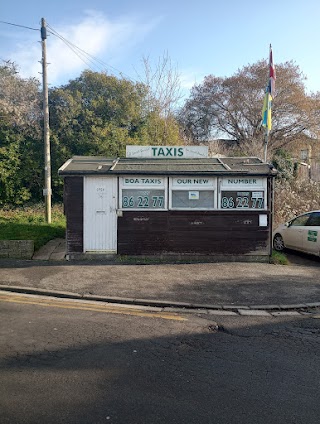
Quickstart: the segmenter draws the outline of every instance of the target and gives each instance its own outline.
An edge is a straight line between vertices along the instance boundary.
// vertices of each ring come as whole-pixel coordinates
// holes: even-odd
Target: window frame
[[[211,177],[192,175],[185,175],[181,176],[177,176],[169,177],[169,210],[186,211],[207,211],[217,210],[217,177]],[[213,194],[213,208],[203,207],[192,208],[184,207],[173,207],[172,202],[172,196],[174,191],[211,191]],[[193,182],[196,180],[203,180],[208,181],[208,184],[197,183]],[[180,186],[178,182],[180,180],[184,181]],[[190,183],[187,181],[190,180]]]
[[[122,211],[138,211],[143,212],[160,211],[168,211],[168,177],[162,175],[158,176],[138,175],[127,175],[119,177],[119,190],[118,209]],[[164,208],[151,208],[139,207],[141,208],[133,207],[129,207],[125,208],[121,205],[123,205],[123,190],[164,190]],[[140,181],[148,179],[153,180],[157,180],[161,179],[163,183],[159,184],[137,183],[132,183],[128,184],[124,181],[127,179],[141,180]]]
[[[218,180],[218,202],[217,206],[218,210],[223,211],[266,211],[268,208],[268,197],[267,182],[267,178],[262,177],[250,176],[241,176],[233,175],[235,176],[221,177]],[[239,207],[223,208],[221,204],[223,196],[222,197],[222,192],[263,192],[263,196],[264,204],[263,208]],[[228,182],[231,180],[240,180],[249,181],[248,184],[234,184]]]

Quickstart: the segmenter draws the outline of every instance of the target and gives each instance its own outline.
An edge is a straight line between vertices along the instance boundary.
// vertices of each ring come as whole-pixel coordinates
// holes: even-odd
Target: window
[[[221,209],[264,209],[264,191],[222,191],[221,194],[221,203],[220,205]]]
[[[307,226],[320,226],[320,212],[316,212],[312,213],[307,224]]]
[[[308,152],[308,150],[306,149],[300,151],[300,156],[301,160],[307,160],[309,155]]]
[[[164,177],[132,176],[121,177],[119,181],[120,185],[120,193],[119,208],[127,210],[163,210],[167,209],[167,178]]]
[[[124,189],[122,192],[122,208],[125,209],[165,209],[165,190],[155,190],[151,189],[149,190],[127,189],[129,190]]]
[[[201,177],[186,176],[182,177],[176,177],[170,178],[170,209],[183,210],[211,210],[216,208],[216,185],[217,183],[216,178],[209,178]]]
[[[305,226],[310,216],[310,214],[306,214],[301,216],[300,216],[291,221],[291,226]]]
[[[220,178],[218,183],[220,188],[219,193],[219,201],[218,205],[219,209],[228,210],[263,210],[267,209],[267,201],[266,197],[267,189],[267,181],[265,178],[250,176],[233,176],[229,177]]]
[[[183,209],[214,209],[214,191],[209,191],[205,190],[201,191],[179,190],[172,190],[172,208]]]

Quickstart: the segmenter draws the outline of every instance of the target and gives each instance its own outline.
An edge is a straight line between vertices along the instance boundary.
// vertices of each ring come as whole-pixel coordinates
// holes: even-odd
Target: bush
[[[320,183],[296,178],[289,181],[285,179],[276,179],[274,191],[274,225],[276,226],[289,220],[295,216],[312,210],[319,209],[320,205]]]

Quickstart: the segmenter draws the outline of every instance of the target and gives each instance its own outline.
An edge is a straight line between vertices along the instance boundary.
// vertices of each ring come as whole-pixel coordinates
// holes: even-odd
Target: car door
[[[304,230],[303,237],[303,245],[304,251],[313,254],[320,255],[320,210],[312,213],[307,222]]]
[[[303,240],[305,233],[306,228],[306,224],[311,214],[309,213],[307,214],[301,215],[291,221],[288,226],[284,232],[284,240],[286,247],[298,250],[304,250],[303,244]]]

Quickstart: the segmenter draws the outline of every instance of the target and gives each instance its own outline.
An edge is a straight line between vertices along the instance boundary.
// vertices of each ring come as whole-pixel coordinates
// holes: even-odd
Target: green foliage
[[[277,149],[274,154],[273,157],[273,163],[274,167],[278,170],[277,178],[282,179],[291,180],[294,178],[295,170],[295,165],[291,155],[286,151],[282,149]]]
[[[58,168],[73,155],[100,155],[110,157],[125,156],[125,146],[129,144],[181,144],[178,125],[173,117],[164,118],[161,110],[146,108],[151,91],[142,83],[136,83],[101,73],[85,71],[76,79],[61,87],[51,89],[49,95],[51,159],[51,169],[53,196],[54,201],[61,201],[63,192],[63,181],[58,175]],[[41,128],[42,118],[39,85],[36,80],[20,78],[16,65],[6,61],[0,68],[0,164],[0,205],[21,205],[28,201],[41,201],[44,181],[44,151]]]
[[[7,62],[0,66],[0,114],[1,118],[0,123],[0,205],[10,204],[17,205],[22,204],[32,198],[38,200],[41,191],[39,186],[41,178],[42,162],[42,155],[39,146],[39,141],[41,137],[40,126],[40,113],[39,88],[38,82],[33,79],[24,79],[20,77],[14,64]]]
[[[45,221],[45,213],[43,205],[35,205],[25,208],[7,208],[0,210],[0,239],[5,240],[34,240],[36,250],[53,238],[64,238],[65,234],[65,218],[62,212],[62,205],[55,205],[52,210],[52,224],[48,225]]]
[[[284,253],[278,252],[273,250],[272,255],[270,261],[271,263],[279,265],[288,265],[289,263],[288,259],[287,258]]]
[[[144,85],[104,74],[88,71],[84,71],[80,77],[59,88],[52,89],[49,94],[52,159],[52,184],[54,193],[62,195],[62,188],[61,181],[57,175],[58,168],[68,159],[74,155],[100,155],[108,157],[120,157],[125,155],[125,146],[131,144],[181,144],[179,137],[179,128],[173,117],[169,120],[161,117],[161,111],[146,112],[144,105],[148,91]]]

